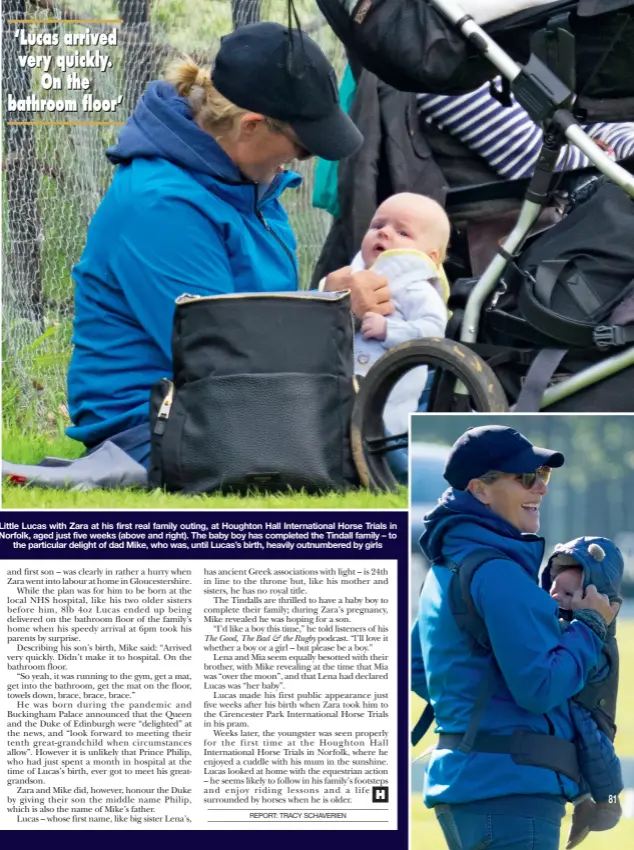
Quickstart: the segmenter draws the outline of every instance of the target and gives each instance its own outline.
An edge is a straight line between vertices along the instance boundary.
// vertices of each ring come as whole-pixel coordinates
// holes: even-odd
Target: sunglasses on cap
[[[514,474],[514,478],[519,481],[526,490],[531,490],[535,485],[538,479],[542,481],[546,485],[549,483],[552,472],[552,468],[543,465],[533,472],[520,474]]]

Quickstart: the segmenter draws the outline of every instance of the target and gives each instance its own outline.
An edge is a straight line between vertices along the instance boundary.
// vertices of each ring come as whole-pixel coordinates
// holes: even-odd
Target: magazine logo
[[[374,786],[371,788],[372,796],[372,803],[389,803],[389,788],[386,786]]]

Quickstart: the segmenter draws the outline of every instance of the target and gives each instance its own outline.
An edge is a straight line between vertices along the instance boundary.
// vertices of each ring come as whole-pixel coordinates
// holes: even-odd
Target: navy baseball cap
[[[533,472],[542,465],[557,469],[565,463],[563,453],[534,446],[529,440],[513,428],[499,425],[488,425],[469,428],[453,445],[444,470],[444,477],[450,485],[459,490],[464,490],[472,479],[480,477],[490,471],[497,471],[518,474]]]
[[[361,146],[364,138],[354,123],[340,107],[336,75],[331,64],[320,48],[309,36],[297,29],[290,29],[274,22],[263,22],[243,26],[222,38],[212,73],[212,82],[218,91],[237,106],[289,124],[306,150],[326,160],[336,161],[354,154]]]

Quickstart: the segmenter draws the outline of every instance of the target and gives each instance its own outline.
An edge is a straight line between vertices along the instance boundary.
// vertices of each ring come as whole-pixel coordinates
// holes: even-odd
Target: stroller
[[[388,459],[389,452],[407,445],[407,434],[386,436],[382,412],[392,387],[410,369],[425,364],[433,374],[427,410],[431,412],[554,411],[634,411],[634,314],[616,322],[615,311],[631,295],[634,265],[625,268],[626,280],[612,298],[599,297],[582,276],[572,274],[557,254],[557,238],[537,282],[529,255],[540,256],[539,236],[528,236],[542,211],[568,182],[568,217],[541,236],[541,240],[564,230],[567,223],[592,208],[623,220],[621,243],[632,243],[634,183],[627,161],[619,166],[580,128],[578,121],[634,120],[634,2],[628,0],[571,0],[535,5],[481,27],[452,0],[317,0],[323,13],[348,50],[363,66],[397,89],[459,95],[502,73],[501,99],[511,93],[543,130],[543,144],[533,176],[524,187],[524,198],[516,223],[480,277],[455,281],[449,307],[454,311],[448,338],[417,340],[391,349],[373,366],[362,383],[353,413],[352,434],[355,462],[365,485],[388,490],[395,484]],[[559,152],[570,141],[587,156],[594,168],[572,178],[555,173]],[[562,279],[576,302],[586,301],[582,319],[557,315],[569,302],[553,295]],[[477,198],[478,186],[466,191]]]

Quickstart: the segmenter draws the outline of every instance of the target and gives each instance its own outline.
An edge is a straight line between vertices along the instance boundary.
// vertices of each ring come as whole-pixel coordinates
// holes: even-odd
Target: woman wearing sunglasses
[[[599,659],[605,630],[616,614],[606,598],[591,585],[577,602],[570,627],[562,634],[557,617],[557,603],[537,585],[544,550],[544,540],[537,535],[543,501],[546,497],[552,470],[564,465],[562,453],[537,447],[512,428],[490,425],[468,429],[453,446],[443,475],[451,486],[426,519],[421,545],[432,566],[423,587],[418,625],[424,675],[422,693],[434,709],[440,739],[426,770],[424,798],[427,806],[434,808],[450,850],[505,848],[516,850],[557,850],[565,802],[578,795],[578,771],[568,699],[580,691]],[[480,551],[486,554],[466,585],[459,579],[461,564],[474,563]],[[473,623],[483,626],[485,637],[479,643],[473,640]]]

